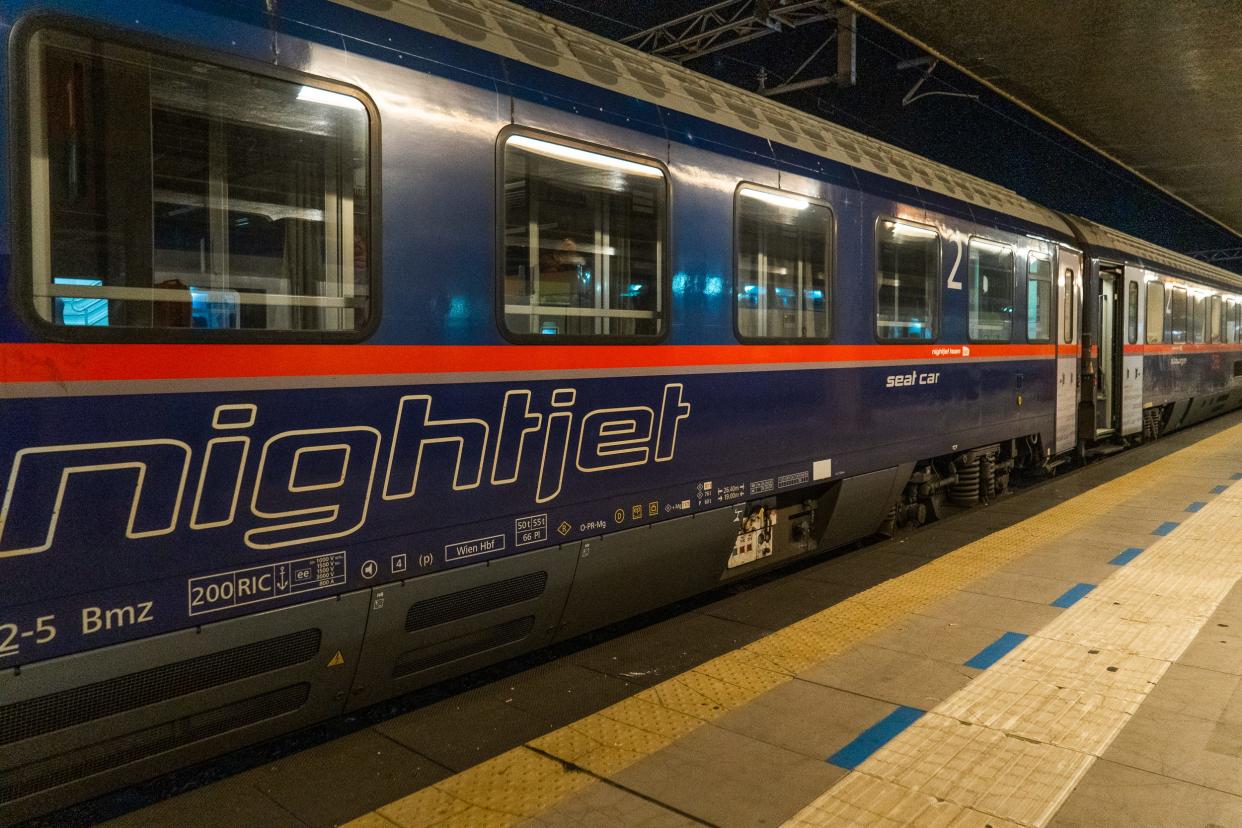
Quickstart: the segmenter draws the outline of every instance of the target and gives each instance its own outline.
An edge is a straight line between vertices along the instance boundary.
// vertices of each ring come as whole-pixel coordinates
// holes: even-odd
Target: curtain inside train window
[[[880,340],[930,341],[936,338],[937,328],[940,246],[940,235],[929,227],[902,220],[882,219],[877,222],[877,301],[876,334]]]
[[[1166,316],[1165,312],[1166,304],[1164,284],[1158,281],[1150,281],[1146,283],[1145,343],[1150,344],[1158,344],[1164,342]]]
[[[827,206],[802,197],[751,186],[741,186],[737,194],[735,287],[737,332],[743,340],[826,340],[830,335],[830,321],[833,215]]]
[[[664,246],[666,215],[666,179],[662,168],[652,163],[523,134],[508,136],[503,147],[503,198],[502,202],[504,323],[510,334],[538,339],[577,338],[653,338],[664,332]]]
[[[368,260],[370,116],[363,101],[351,94],[144,50],[54,29],[36,32],[28,54],[33,286],[34,309],[45,320],[64,327],[309,332],[353,332],[365,327],[371,314],[371,264]]]

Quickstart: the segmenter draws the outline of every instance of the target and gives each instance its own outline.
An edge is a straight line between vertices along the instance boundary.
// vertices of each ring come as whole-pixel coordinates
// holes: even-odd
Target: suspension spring
[[[957,470],[957,480],[949,489],[949,499],[953,504],[961,506],[971,506],[978,502],[980,493],[980,467],[979,463],[962,462],[955,462]]]
[[[986,504],[996,497],[996,489],[995,462],[993,456],[988,453],[979,457],[980,493],[980,500]]]

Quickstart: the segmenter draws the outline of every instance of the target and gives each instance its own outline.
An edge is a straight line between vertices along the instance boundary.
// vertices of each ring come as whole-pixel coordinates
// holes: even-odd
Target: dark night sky
[[[871,21],[858,16],[857,86],[850,88],[823,87],[779,97],[782,102],[1003,185],[1051,208],[1079,214],[1181,252],[1242,246],[1242,239],[1228,232],[1079,143],[942,63],[921,90],[978,94],[979,100],[935,95],[903,107],[901,101],[922,72],[918,69],[897,70],[897,62],[923,55],[918,48]],[[743,44],[687,63],[690,68],[749,89],[755,89],[760,66],[767,70],[769,87],[783,81],[814,51],[835,24],[826,21]],[[605,3],[588,0],[514,0],[536,11],[615,39],[706,6],[711,0],[611,0]],[[831,45],[798,78],[832,74],[836,53]],[[1241,261],[1230,266],[1242,273]]]

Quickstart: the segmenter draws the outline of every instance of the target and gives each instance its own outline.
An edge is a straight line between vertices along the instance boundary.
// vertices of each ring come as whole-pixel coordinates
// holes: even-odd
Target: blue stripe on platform
[[[1005,632],[1001,637],[981,651],[965,663],[965,666],[981,669],[985,669],[993,665],[1027,638],[1026,634],[1014,632]]]
[[[920,718],[925,711],[915,708],[902,706],[897,708],[878,722],[865,730],[853,740],[827,759],[828,762],[848,770],[853,770],[875,752]]]
[[[1166,521],[1156,528],[1152,533],[1153,535],[1166,536],[1172,532],[1179,524],[1178,522]]]
[[[1196,501],[1191,503],[1186,507],[1185,511],[1193,513],[1193,512],[1197,512],[1204,507],[1207,503],[1200,501]]]
[[[1143,551],[1143,548],[1131,547],[1124,550],[1107,563],[1112,565],[1121,566],[1131,561]]]
[[[1211,490],[1211,493],[1216,494],[1222,493],[1227,490],[1228,486],[1223,484],[1218,485]]]
[[[1067,608],[1073,605],[1089,592],[1095,588],[1096,584],[1084,583],[1078,583],[1052,602],[1051,606],[1062,608]]]

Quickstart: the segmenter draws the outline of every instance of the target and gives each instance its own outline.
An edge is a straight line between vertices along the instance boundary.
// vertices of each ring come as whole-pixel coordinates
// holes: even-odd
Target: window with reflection
[[[1050,258],[1032,252],[1028,257],[1027,292],[1027,341],[1032,342],[1050,341],[1052,335],[1051,331],[1053,307],[1052,300],[1052,266]]]
[[[1146,283],[1146,319],[1145,340],[1146,344],[1158,344],[1164,341],[1166,321],[1166,310],[1165,289],[1163,283],[1156,281]]]
[[[1206,304],[1205,297],[1201,294],[1192,294],[1192,321],[1190,341],[1194,343],[1203,343],[1205,340],[1206,322]]]
[[[886,340],[934,340],[936,336],[936,316],[938,309],[940,238],[936,231],[928,227],[904,221],[881,219],[877,224],[877,337]]]
[[[1220,296],[1216,295],[1212,295],[1209,299],[1208,326],[1208,334],[1207,341],[1213,343],[1217,343],[1221,341],[1222,318],[1222,301]]]
[[[737,330],[742,339],[827,339],[830,335],[830,325],[833,216],[828,206],[796,196],[743,185],[737,193],[736,290]]]
[[[520,134],[506,138],[503,150],[503,198],[502,202],[504,322],[510,333],[540,337],[656,337],[663,331],[663,250],[666,216],[666,180],[661,166]]]
[[[1138,340],[1139,318],[1139,285],[1137,281],[1128,281],[1127,288],[1126,319],[1127,323],[1127,344],[1136,344]]]
[[[1075,316],[1078,303],[1075,280],[1075,271],[1071,268],[1065,268],[1061,281],[1062,309],[1062,319],[1063,341],[1067,344],[1074,343],[1076,339]]]
[[[1183,343],[1187,342],[1188,318],[1188,298],[1185,288],[1175,286],[1170,289],[1169,326],[1171,343]]]
[[[1011,338],[1013,306],[1014,253],[1012,248],[982,239],[972,239],[969,244],[968,265],[968,294],[969,300],[968,323],[969,338],[973,340],[992,341],[1007,341]]]
[[[143,50],[57,30],[42,30],[33,36],[29,56],[33,277],[34,309],[47,321],[67,327],[313,332],[353,332],[365,327],[370,317],[369,206],[369,116],[362,100],[342,92]]]

